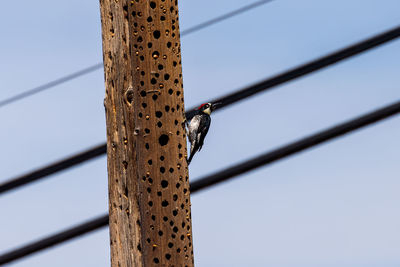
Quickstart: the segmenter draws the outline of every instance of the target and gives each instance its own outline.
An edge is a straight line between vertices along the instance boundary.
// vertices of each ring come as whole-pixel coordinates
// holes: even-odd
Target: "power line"
[[[55,80],[31,89],[6,99],[0,101],[0,108],[25,98],[67,82],[100,69],[103,67],[103,62],[98,63],[78,71]],[[181,32],[181,36],[183,36],[196,32],[213,25],[238,15],[272,1],[274,0],[261,0],[248,5],[242,7],[236,10],[232,11],[220,16],[209,20],[182,31]]]
[[[319,70],[341,61],[349,58],[398,38],[400,35],[400,25],[394,28],[352,45],[329,54],[279,74],[271,78],[265,80],[222,97],[215,99],[209,102],[221,102],[222,104],[218,106],[218,109],[234,103],[238,101],[258,93],[272,88],[295,79]],[[186,116],[190,117],[195,114],[191,112]]]
[[[191,183],[191,193],[194,193],[216,184],[233,178],[239,175],[257,168],[274,162],[333,139],[374,123],[394,115],[400,112],[400,101],[366,114],[306,137],[299,140],[243,162],[226,168],[218,172],[201,178]],[[106,214],[92,220],[40,240],[31,243],[9,252],[0,255],[0,265],[13,261],[44,249],[71,239],[81,235],[98,229],[108,224],[108,215]]]
[[[210,20],[199,24],[181,32],[181,35],[185,35],[194,32],[198,31],[204,28],[208,27],[217,23],[235,16],[260,6],[269,2],[271,2],[274,0],[262,0],[250,4],[233,11],[227,13],[218,17],[214,18]]]
[[[334,52],[330,54],[304,64],[284,72],[253,85],[246,87],[226,96],[207,102],[219,102],[223,103],[217,108],[222,108],[253,95],[290,81],[326,67],[361,53],[390,41],[400,36],[400,26],[377,35],[373,37]],[[54,169],[54,163],[37,170],[31,173],[38,173],[32,177],[28,174],[10,179],[10,181],[0,185],[0,194],[18,187],[24,184],[43,178],[52,173],[47,173],[47,169]],[[194,109],[190,109],[186,114],[187,118],[190,119],[194,113]],[[89,155],[76,164],[92,159],[93,157]],[[104,153],[106,153],[106,144],[104,143],[102,148]],[[72,161],[74,157],[79,157],[80,154],[70,157]],[[70,165],[59,170],[63,170],[74,165]],[[89,151],[95,150],[97,148],[93,148],[86,150]],[[24,182],[19,182],[21,180]]]
[[[11,97],[0,101],[0,108],[17,101],[33,95],[43,91],[62,84],[74,79],[90,73],[96,70],[101,68],[103,65],[102,63],[98,63],[96,64],[88,67],[73,73],[52,81],[34,88],[30,89],[26,91]]]
[[[45,177],[47,176],[74,166],[84,162],[102,155],[106,153],[106,144],[102,144],[92,148],[51,164],[45,167],[36,170],[21,176],[11,179],[1,184],[0,185],[0,194],[2,193],[29,183]]]
[[[10,252],[0,256],[0,265],[2,265],[23,257],[27,256],[33,253],[50,247],[57,244],[62,243],[71,239],[98,229],[107,225],[108,223],[108,215],[104,216],[101,216],[91,220],[65,230],[58,233],[44,238],[40,240],[27,245],[19,249]]]
[[[191,190],[197,191],[216,184],[225,181],[243,173],[247,172],[264,165],[272,163],[276,161],[320,144],[358,129],[377,122],[394,115],[400,112],[400,100],[398,102],[348,121],[311,135],[294,142],[246,161],[227,168],[214,174],[209,175],[191,183]]]

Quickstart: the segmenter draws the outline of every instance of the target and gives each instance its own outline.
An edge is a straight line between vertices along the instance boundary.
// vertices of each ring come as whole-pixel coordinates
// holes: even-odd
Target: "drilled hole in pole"
[[[169,140],[169,139],[168,135],[164,134],[162,134],[159,138],[159,144],[162,146],[164,146],[168,144]]]

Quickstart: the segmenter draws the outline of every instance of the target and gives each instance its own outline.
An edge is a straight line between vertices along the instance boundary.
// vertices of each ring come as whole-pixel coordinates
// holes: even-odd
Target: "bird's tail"
[[[196,148],[195,150],[195,145],[193,145],[192,147],[191,145],[190,154],[190,155],[188,159],[187,160],[188,165],[189,165],[191,161],[197,150]]]
[[[188,165],[189,165],[194,155],[194,153],[191,153],[187,161]]]

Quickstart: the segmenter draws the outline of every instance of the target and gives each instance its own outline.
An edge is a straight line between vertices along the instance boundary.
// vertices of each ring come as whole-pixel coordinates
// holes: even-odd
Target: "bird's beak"
[[[216,102],[218,103],[213,103],[211,107],[211,110],[214,111],[216,109],[221,105],[223,104],[220,102]]]

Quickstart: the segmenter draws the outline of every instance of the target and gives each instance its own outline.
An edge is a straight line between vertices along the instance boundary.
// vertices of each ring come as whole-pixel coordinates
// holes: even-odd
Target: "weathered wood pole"
[[[182,79],[178,9],[177,0],[100,0],[105,81],[106,92],[104,105],[106,109],[109,189],[110,238],[111,250],[111,266],[116,267],[147,266],[193,266],[193,256],[189,185],[186,158],[186,139],[184,125],[184,104]]]

